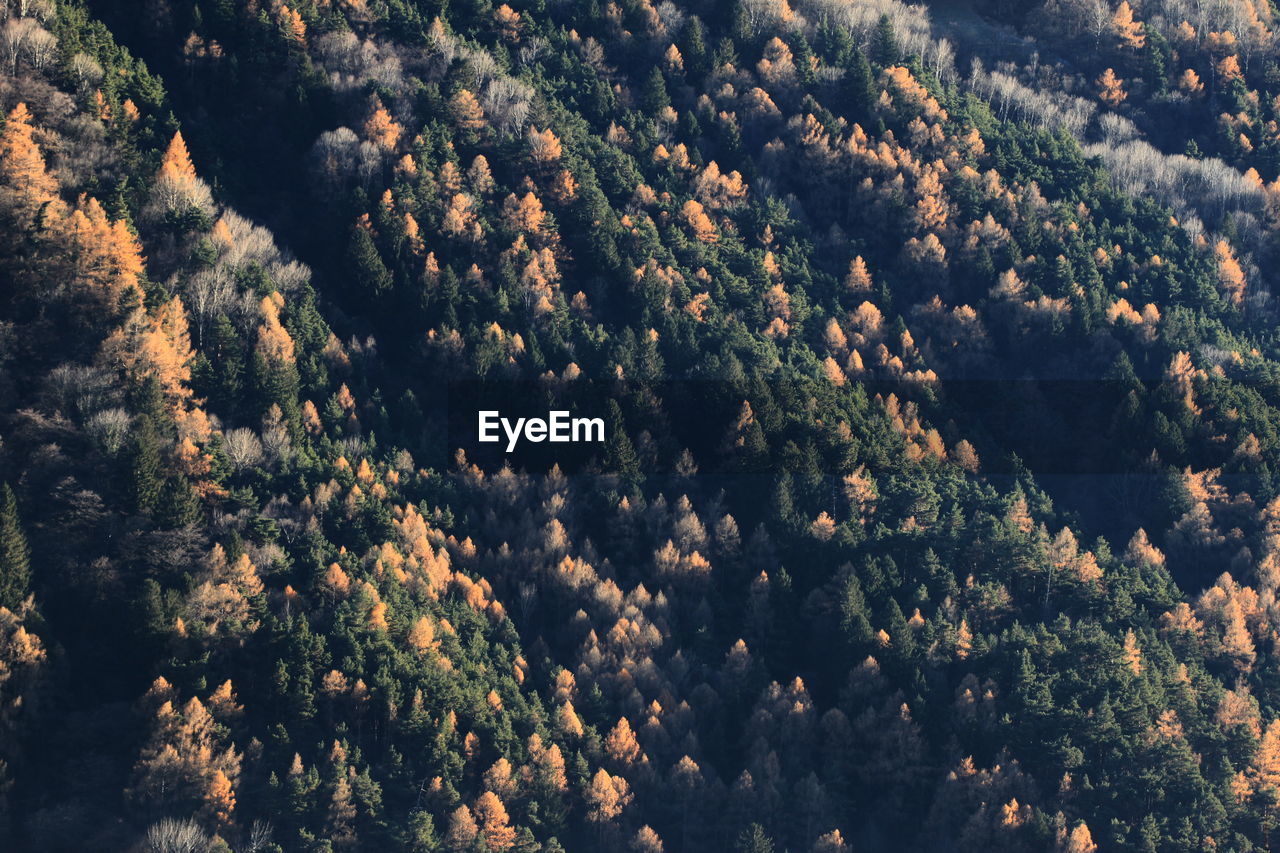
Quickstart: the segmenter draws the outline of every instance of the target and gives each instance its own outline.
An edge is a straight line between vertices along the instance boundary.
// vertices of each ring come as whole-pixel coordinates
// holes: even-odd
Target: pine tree
[[[626,483],[633,485],[638,481],[641,475],[639,460],[626,429],[626,423],[616,400],[610,399],[608,405],[608,414],[606,420],[606,445],[604,463],[606,470],[618,474]]]
[[[387,269],[379,253],[369,229],[358,223],[351,228],[346,256],[347,268],[360,294],[365,298],[379,300],[391,291],[393,282],[391,274]]]
[[[861,50],[854,48],[845,67],[845,72],[839,83],[839,103],[854,121],[866,122],[872,118],[877,92],[873,72],[867,58]]]
[[[15,494],[6,482],[0,485],[0,606],[16,612],[28,594],[30,582],[30,553],[28,543],[21,527]]]
[[[130,446],[130,495],[134,510],[141,514],[149,515],[155,510],[159,503],[163,487],[160,439],[152,419],[144,416],[140,418]]]
[[[757,823],[751,823],[739,834],[735,846],[735,853],[774,853],[774,845],[772,840],[761,826]]]
[[[886,67],[897,64],[900,59],[900,50],[893,25],[887,14],[882,14],[877,24],[871,47],[872,58],[879,66]]]
[[[665,81],[660,69],[655,66],[649,74],[639,95],[638,104],[646,115],[655,116],[671,104]]]
[[[166,528],[180,528],[196,524],[202,517],[199,501],[188,478],[180,474],[167,479],[163,487],[156,509],[155,517],[158,524]]]

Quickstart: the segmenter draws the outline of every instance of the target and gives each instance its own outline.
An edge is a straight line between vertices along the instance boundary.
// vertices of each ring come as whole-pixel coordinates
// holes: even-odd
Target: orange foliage
[[[696,200],[690,199],[684,203],[681,209],[682,215],[698,240],[708,243],[714,243],[718,241],[719,235],[715,225],[706,214],[703,205]]]
[[[516,832],[509,825],[509,817],[504,805],[499,797],[491,791],[486,791],[476,801],[474,810],[479,826],[479,831],[491,851],[504,851],[511,847],[515,840]]]
[[[393,119],[381,101],[375,95],[371,105],[370,113],[363,126],[364,135],[385,151],[392,151],[398,144],[403,132],[403,127]]]
[[[1133,11],[1127,0],[1122,0],[1112,19],[1113,30],[1123,46],[1135,50],[1141,49],[1145,44],[1145,37],[1142,24],[1134,19]]]
[[[0,141],[0,175],[6,185],[15,191],[21,208],[33,214],[43,205],[57,198],[58,186],[54,178],[47,173],[44,158],[34,138],[34,129],[31,123],[31,114],[24,103],[18,103],[8,115]]]
[[[1099,97],[1107,106],[1115,108],[1127,98],[1127,94],[1123,88],[1123,80],[1117,77],[1112,68],[1107,68],[1099,77],[1096,82],[1099,88]]]

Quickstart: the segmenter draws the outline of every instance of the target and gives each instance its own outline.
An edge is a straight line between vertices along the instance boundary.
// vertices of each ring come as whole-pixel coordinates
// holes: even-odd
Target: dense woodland
[[[0,0],[0,849],[43,851],[584,851],[777,853],[879,851],[1253,851],[1280,844],[1280,305],[1280,14],[1269,0],[1004,0],[917,7],[871,0]],[[552,399],[588,382],[603,390],[608,441],[573,468],[479,464],[449,442],[448,404],[458,384],[516,383]]]

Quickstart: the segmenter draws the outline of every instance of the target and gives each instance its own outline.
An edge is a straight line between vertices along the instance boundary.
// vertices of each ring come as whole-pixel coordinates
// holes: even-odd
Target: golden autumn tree
[[[706,243],[714,243],[718,241],[719,235],[715,225],[707,215],[702,204],[691,198],[682,205],[681,212],[696,239]]]
[[[1122,46],[1134,50],[1139,50],[1144,47],[1146,40],[1142,23],[1135,20],[1133,10],[1127,0],[1122,0],[1112,18],[1112,29]]]
[[[614,761],[627,766],[640,757],[641,750],[628,720],[625,716],[620,718],[613,728],[605,738],[605,751]]]
[[[1112,68],[1108,68],[1095,80],[1098,87],[1098,96],[1107,106],[1115,108],[1127,98],[1127,94],[1123,88],[1123,80],[1118,77]]]
[[[1092,837],[1090,830],[1084,822],[1078,822],[1069,832],[1064,826],[1059,831],[1057,845],[1054,853],[1097,853],[1098,848]]]
[[[397,146],[403,133],[403,127],[395,121],[380,99],[376,95],[371,99],[369,112],[363,126],[364,135],[381,149],[388,152],[394,150]]]
[[[530,191],[518,198],[515,194],[508,195],[504,202],[502,210],[504,224],[509,230],[529,234],[537,234],[541,229],[546,213],[540,201],[534,193]]]
[[[19,102],[8,114],[3,132],[0,136],[0,177],[8,204],[18,211],[24,224],[45,205],[57,199],[58,183],[47,171],[44,157],[35,139],[35,130],[32,124],[32,116],[25,103]]]
[[[199,179],[181,132],[176,131],[164,154],[152,188],[153,203],[161,213],[180,213],[190,209],[195,209],[208,213],[213,209],[212,197],[208,187]]]
[[[1254,762],[1254,768],[1259,784],[1272,789],[1280,794],[1280,719],[1272,721],[1266,728],[1259,744]]]
[[[1218,61],[1215,65],[1215,72],[1220,83],[1226,84],[1243,77],[1238,58],[1235,54],[1229,54]]]
[[[505,851],[513,845],[516,835],[515,830],[510,827],[508,813],[501,799],[493,791],[486,791],[477,800],[473,809],[480,833],[491,851]]]
[[[258,330],[256,351],[270,361],[288,364],[293,363],[295,348],[294,341],[280,319],[280,311],[284,305],[283,295],[276,291],[262,298],[259,304],[261,323]]]
[[[464,804],[457,807],[450,816],[449,823],[443,841],[446,849],[452,851],[466,851],[471,849],[480,832],[479,827],[471,810]]]
[[[633,836],[630,846],[632,853],[664,853],[664,845],[658,834],[650,826],[644,825]]]
[[[300,13],[286,5],[281,5],[277,14],[277,19],[281,32],[286,40],[297,47],[306,48],[306,25]]]
[[[1246,278],[1242,268],[1230,246],[1225,240],[1218,240],[1214,247],[1214,253],[1217,264],[1219,285],[1231,303],[1238,306],[1242,303],[1246,286]]]
[[[230,779],[222,769],[215,769],[209,781],[204,796],[204,805],[205,809],[213,821],[220,826],[225,826],[231,822],[236,803],[236,799],[232,783]]]
[[[226,742],[205,706],[194,696],[179,711],[171,701],[163,701],[154,713],[151,737],[142,750],[134,772],[134,783],[127,793],[133,799],[162,808],[181,803],[197,803],[206,816],[217,819],[222,815],[229,815],[235,804],[234,787],[240,775],[241,755]]]
[[[486,126],[484,112],[476,96],[471,92],[465,89],[460,89],[449,102],[450,115],[456,127],[465,133],[476,134],[483,130]]]
[[[493,14],[494,20],[504,40],[511,42],[518,42],[522,29],[522,23],[520,14],[504,3],[497,8]]]
[[[857,292],[864,292],[872,289],[872,279],[867,265],[860,255],[854,258],[850,263],[848,272],[844,280],[844,284],[847,289]]]
[[[85,300],[97,312],[115,314],[125,295],[141,296],[139,281],[144,272],[145,264],[139,241],[122,219],[112,222],[96,199],[81,196],[75,208],[54,229],[69,267],[69,277],[77,286],[77,296]]]
[[[588,820],[599,825],[611,822],[617,818],[633,799],[630,787],[622,776],[612,776],[601,767],[595,774],[590,781],[584,794],[588,809]]]

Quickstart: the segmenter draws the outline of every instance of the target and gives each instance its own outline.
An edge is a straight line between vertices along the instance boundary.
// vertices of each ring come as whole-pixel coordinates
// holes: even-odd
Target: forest
[[[58,853],[739,853],[1265,851],[1280,843],[1280,305],[1280,9],[1272,0],[349,0],[0,0],[0,850]],[[531,445],[475,442],[475,407],[601,418],[604,441]]]

